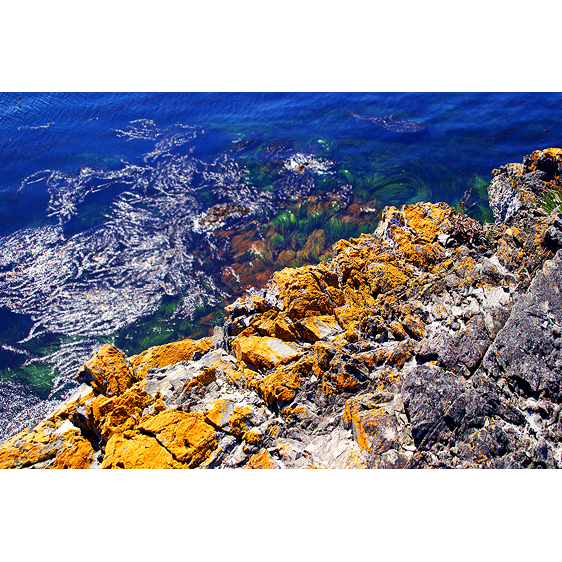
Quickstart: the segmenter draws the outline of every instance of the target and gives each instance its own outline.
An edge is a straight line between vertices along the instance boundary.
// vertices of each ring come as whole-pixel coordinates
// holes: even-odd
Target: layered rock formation
[[[497,223],[482,225],[444,204],[419,203],[401,208],[387,207],[375,233],[333,244],[333,259],[318,265],[284,269],[273,274],[265,290],[254,291],[228,307],[226,321],[211,339],[187,340],[153,348],[129,358],[113,346],[104,346],[77,374],[83,383],[76,395],[35,428],[24,430],[0,446],[0,468],[479,468],[556,468],[561,462],[562,358],[559,345],[562,328],[562,212],[545,213],[538,204],[546,190],[561,185],[562,149],[548,149],[496,170],[488,192]]]

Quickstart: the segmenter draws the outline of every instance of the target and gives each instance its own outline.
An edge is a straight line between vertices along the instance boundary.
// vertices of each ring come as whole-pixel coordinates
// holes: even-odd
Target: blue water
[[[184,337],[206,335],[212,323],[220,323],[222,307],[238,295],[225,279],[230,267],[241,268],[257,251],[235,252],[235,235],[270,241],[266,229],[277,233],[270,257],[260,256],[262,271],[268,272],[284,249],[298,254],[316,228],[326,232],[327,242],[373,229],[381,207],[425,200],[446,202],[458,208],[461,198],[470,190],[469,212],[481,220],[491,220],[484,191],[495,167],[518,161],[536,149],[562,146],[562,93],[0,93],[0,437],[10,434],[63,399],[76,385],[71,376],[95,347],[109,340],[133,355],[145,347]],[[310,221],[305,210],[291,231],[283,222],[301,200],[329,197],[343,205],[341,213]],[[352,202],[372,207],[373,216],[350,223],[341,220]],[[420,124],[416,132],[399,132],[401,120]],[[397,126],[383,127],[380,120]]]

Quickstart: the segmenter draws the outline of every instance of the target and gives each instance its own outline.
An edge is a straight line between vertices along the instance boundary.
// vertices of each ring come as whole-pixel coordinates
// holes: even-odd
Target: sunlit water
[[[332,242],[374,230],[382,207],[421,201],[444,201],[458,208],[463,199],[470,214],[482,220],[491,220],[485,193],[494,169],[508,162],[517,162],[535,149],[561,145],[561,94],[409,94],[110,93],[0,93],[0,438],[9,435],[50,410],[76,387],[75,371],[101,343],[114,343],[130,355],[149,347],[187,337],[202,337],[223,320],[223,307],[251,286],[262,286],[275,268],[328,260]]]

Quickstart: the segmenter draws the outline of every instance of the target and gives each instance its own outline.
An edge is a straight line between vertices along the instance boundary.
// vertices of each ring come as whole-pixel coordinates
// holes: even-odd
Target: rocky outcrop
[[[559,468],[562,450],[560,334],[562,330],[562,217],[559,210],[547,215],[538,204],[545,190],[561,185],[562,149],[547,149],[495,171],[488,193],[497,223],[482,225],[445,204],[420,203],[399,208],[387,207],[375,233],[334,243],[332,260],[313,266],[281,269],[272,276],[265,290],[253,291],[226,308],[226,321],[213,337],[159,346],[129,359],[113,346],[104,346],[77,374],[83,382],[77,394],[37,427],[23,431],[0,445],[0,467],[7,468],[508,468]]]

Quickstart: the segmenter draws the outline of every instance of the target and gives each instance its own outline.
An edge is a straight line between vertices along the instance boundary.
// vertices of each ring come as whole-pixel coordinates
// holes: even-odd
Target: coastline
[[[490,204],[497,223],[483,226],[445,204],[418,203],[400,208],[387,207],[375,232],[333,244],[333,259],[318,265],[284,269],[273,274],[265,290],[254,291],[227,308],[225,324],[211,337],[154,347],[132,358],[107,344],[78,373],[82,384],[77,394],[36,427],[21,432],[0,444],[0,468],[558,468],[561,462],[559,337],[562,324],[560,294],[552,287],[561,287],[562,216],[558,211],[544,212],[536,204],[545,189],[561,184],[562,149],[535,151],[520,164],[508,164],[495,171],[489,188]]]

